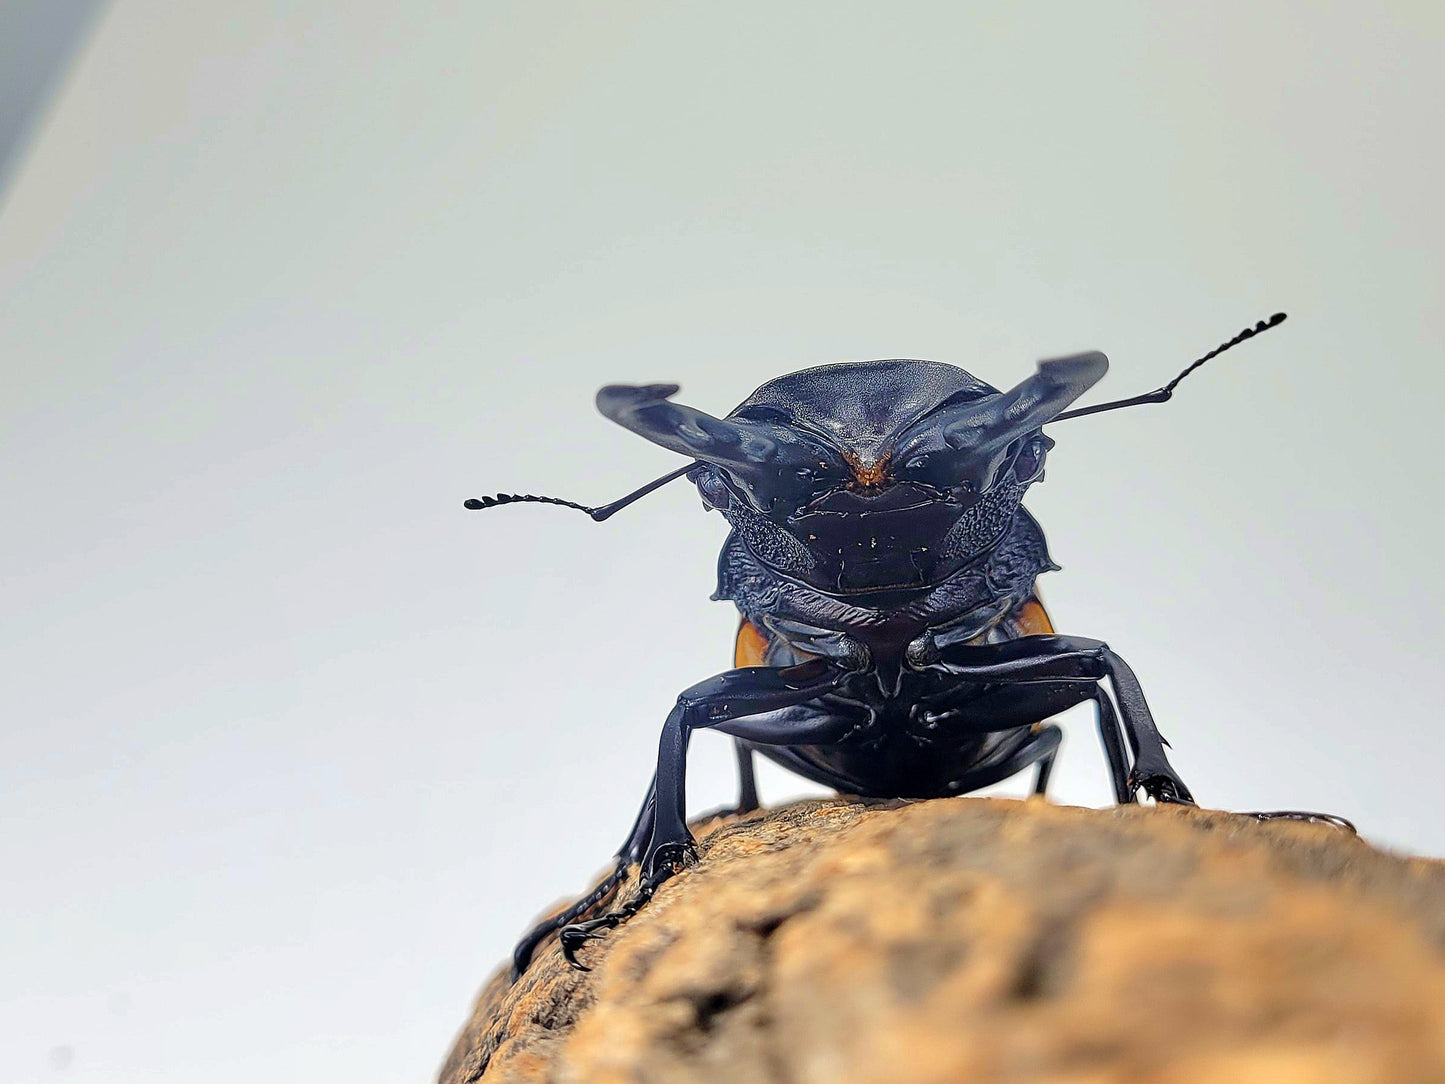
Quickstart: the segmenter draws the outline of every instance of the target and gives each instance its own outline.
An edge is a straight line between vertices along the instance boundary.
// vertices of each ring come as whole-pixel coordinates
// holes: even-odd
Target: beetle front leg
[[[802,720],[787,717],[786,709],[811,701],[837,688],[852,672],[821,657],[793,667],[749,667],[727,671],[694,685],[681,694],[665,722],[659,744],[651,837],[642,856],[637,894],[615,910],[591,920],[565,926],[560,935],[564,956],[572,966],[586,971],[575,955],[579,948],[636,914],[661,884],[696,857],[695,843],[686,825],[685,802],[686,755],[692,731],[711,727],[753,744],[825,744],[836,740],[855,727],[853,721],[831,716]]]
[[[785,709],[812,701],[838,687],[851,672],[826,659],[816,659],[790,668],[752,667],[727,671],[690,687],[680,695],[662,730],[657,769],[657,800],[652,837],[642,860],[643,876],[656,887],[693,856],[692,838],[686,824],[685,805],[686,754],[692,731],[709,727],[756,744],[827,744],[852,727],[850,722],[826,716],[803,722],[786,717]]]
[[[1134,756],[1134,766],[1128,778],[1129,786],[1135,790],[1142,789],[1157,801],[1181,804],[1194,804],[1193,796],[1170,764],[1164,750],[1168,744],[1155,725],[1140,685],[1131,668],[1105,645],[1099,643],[1099,657],[1115,692],[1124,729]]]
[[[1086,638],[1054,635],[1036,635],[991,645],[952,645],[938,650],[925,666],[971,681],[988,682],[1036,681],[1060,678],[1108,679],[1113,688],[1123,728],[1133,754],[1134,764],[1127,778],[1127,792],[1131,796],[1141,790],[1159,802],[1193,804],[1192,794],[1172,767],[1165,752],[1166,743],[1156,726],[1137,679],[1126,663],[1103,642]]]

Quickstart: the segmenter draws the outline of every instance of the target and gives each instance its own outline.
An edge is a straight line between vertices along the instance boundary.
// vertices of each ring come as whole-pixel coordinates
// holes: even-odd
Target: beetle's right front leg
[[[685,805],[686,753],[693,729],[712,728],[756,744],[829,744],[854,726],[849,721],[826,715],[806,721],[779,715],[785,709],[808,702],[836,689],[850,672],[827,659],[816,659],[790,668],[752,667],[727,671],[694,685],[682,693],[664,725],[659,745],[653,834],[642,859],[642,877],[654,888],[693,856],[693,841],[686,824]]]
[[[631,917],[643,906],[661,884],[695,857],[695,844],[686,823],[685,798],[686,755],[692,731],[709,727],[759,745],[827,744],[836,741],[855,727],[854,721],[826,714],[799,720],[785,710],[818,698],[838,688],[852,671],[822,657],[791,667],[747,667],[727,671],[694,685],[681,694],[668,717],[661,734],[655,782],[651,837],[642,855],[638,894],[611,913],[565,927],[559,935],[565,957],[573,966],[585,970],[574,955],[581,945]]]

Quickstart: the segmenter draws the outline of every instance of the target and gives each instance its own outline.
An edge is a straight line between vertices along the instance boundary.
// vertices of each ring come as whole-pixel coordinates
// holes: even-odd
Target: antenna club
[[[1183,380],[1206,363],[1221,354],[1284,322],[1288,318],[1284,312],[1278,312],[1251,327],[1247,327],[1231,339],[1198,358],[1162,387],[1142,395],[1067,411],[1057,416],[1055,422],[1121,408],[1165,402],[1171,399],[1174,391]]]
[[[618,511],[670,481],[683,476],[697,465],[695,461],[676,469],[610,504],[596,508],[559,498],[528,494],[513,494],[503,493],[465,500],[462,505],[469,510],[481,510],[514,503],[542,503],[569,508],[586,513],[594,522],[602,522]]]

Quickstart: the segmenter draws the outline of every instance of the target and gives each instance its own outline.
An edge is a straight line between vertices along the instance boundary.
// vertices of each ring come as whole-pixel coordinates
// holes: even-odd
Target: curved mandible
[[[777,440],[756,423],[719,419],[690,407],[668,401],[680,388],[674,384],[608,385],[598,391],[596,401],[599,412],[622,426],[669,450],[724,466],[744,469],[761,467],[776,459],[780,450]]]
[[[1036,372],[1008,391],[959,406],[942,426],[941,434],[945,443],[953,449],[981,452],[1000,448],[1053,420],[1103,377],[1108,368],[1108,359],[1102,352],[1093,351],[1065,357],[1040,361]]]

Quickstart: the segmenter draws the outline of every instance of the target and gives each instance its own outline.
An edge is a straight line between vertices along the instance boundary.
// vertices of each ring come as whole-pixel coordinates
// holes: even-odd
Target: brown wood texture
[[[499,973],[487,984],[441,1075],[442,1083],[861,1084],[1044,1082],[1051,1084],[1394,1084],[1445,1081],[1445,864],[1391,855],[1328,826],[1257,822],[1243,816],[1174,807],[1093,810],[999,799],[958,798],[921,802],[809,801],[700,826],[701,861],[666,884],[638,917],[583,952],[595,970],[587,975],[567,968],[552,940],[516,986]]]

